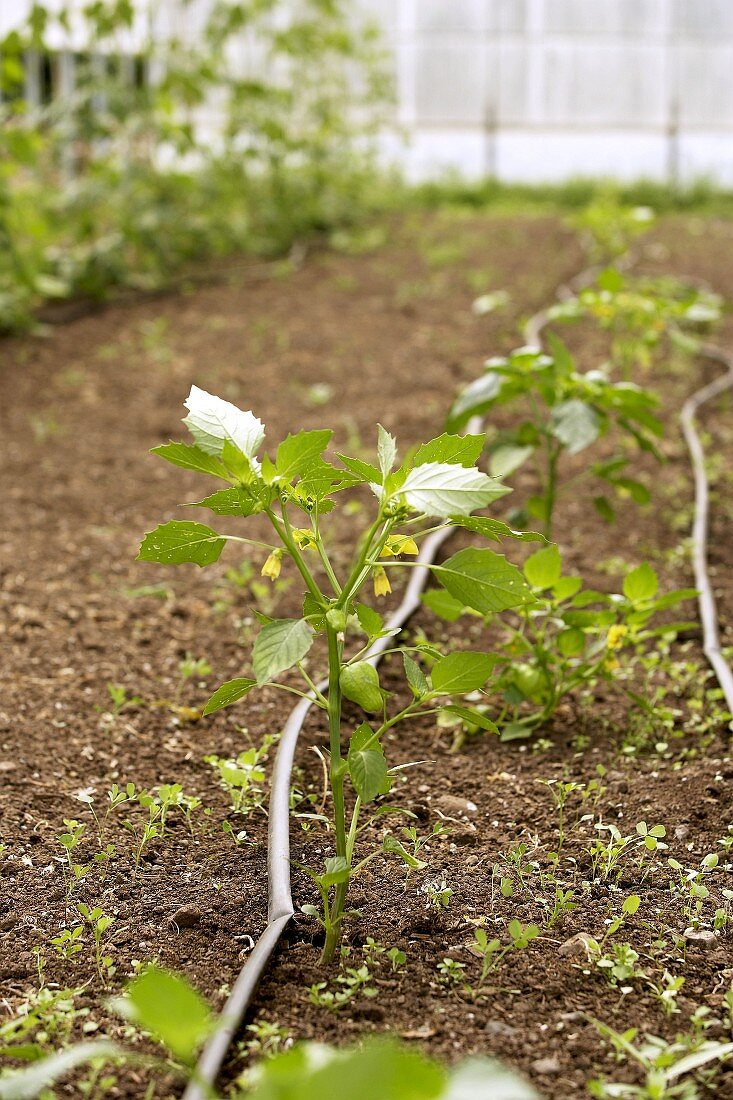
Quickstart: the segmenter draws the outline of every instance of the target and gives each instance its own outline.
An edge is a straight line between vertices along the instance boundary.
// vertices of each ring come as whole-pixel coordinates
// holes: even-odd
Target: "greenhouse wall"
[[[471,177],[493,175],[508,181],[557,181],[580,175],[634,179],[642,176],[684,182],[703,177],[733,186],[733,0],[353,0],[354,6],[380,23],[396,84],[395,132],[383,135],[384,156],[401,164],[411,178],[432,178],[450,169]],[[157,0],[153,23],[160,35],[174,28],[194,36],[212,0]],[[0,0],[0,31],[19,21],[30,0]],[[250,53],[243,42],[242,63]]]

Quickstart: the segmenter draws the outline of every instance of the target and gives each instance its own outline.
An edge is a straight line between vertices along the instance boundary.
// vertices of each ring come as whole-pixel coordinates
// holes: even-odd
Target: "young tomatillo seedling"
[[[299,432],[281,441],[272,458],[262,453],[265,431],[257,417],[194,386],[186,403],[193,444],[170,442],[153,451],[177,466],[212,476],[225,486],[192,505],[229,519],[264,516],[272,529],[272,543],[223,533],[191,520],[169,521],[145,536],[139,555],[140,560],[204,566],[217,561],[228,541],[256,546],[264,555],[263,574],[273,579],[290,564],[299,572],[303,585],[303,612],[298,619],[265,619],[251,651],[253,674],[229,680],[214,693],[203,712],[207,715],[238,701],[256,687],[271,686],[302,696],[308,695],[327,713],[330,739],[329,772],[335,852],[320,872],[308,870],[321,895],[320,918],[325,930],[324,961],[331,961],[339,943],[348,883],[382,850],[397,850],[388,844],[355,860],[355,847],[367,824],[361,820],[362,808],[390,790],[393,778],[381,745],[386,732],[402,721],[447,711],[470,716],[486,730],[496,730],[490,720],[453,698],[482,689],[492,673],[494,658],[486,653],[460,652],[443,655],[435,646],[394,645],[387,653],[401,653],[411,700],[390,716],[389,697],[368,657],[375,641],[389,634],[379,613],[358,599],[370,579],[377,597],[391,592],[388,568],[422,566],[414,560],[422,536],[445,525],[462,526],[494,542],[514,533],[501,521],[471,516],[509,491],[496,479],[475,468],[484,436],[445,434],[422,445],[399,467],[395,440],[382,426],[378,428],[377,464],[339,454],[339,467],[322,457],[333,435],[329,430]],[[487,548],[464,548],[442,563],[429,566],[435,578],[455,599],[483,614],[521,606],[531,595],[523,575],[501,555]],[[322,521],[336,508],[345,491],[368,484],[376,501],[371,521],[358,536],[349,568],[337,576]],[[303,665],[316,639],[323,639],[328,670],[327,689],[320,690]],[[342,713],[343,698],[354,703],[373,718],[345,731]],[[276,679],[293,668],[301,672],[304,688]],[[421,651],[429,653],[432,666],[428,677],[418,661]],[[351,656],[344,652],[349,634],[361,635]]]

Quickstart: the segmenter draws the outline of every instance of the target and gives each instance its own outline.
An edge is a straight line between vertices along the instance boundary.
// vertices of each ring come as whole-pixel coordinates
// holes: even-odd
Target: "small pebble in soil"
[[[184,905],[175,912],[169,919],[169,924],[181,928],[192,928],[196,926],[201,922],[202,916],[201,910],[196,905]]]
[[[448,816],[469,818],[476,815],[478,808],[476,804],[471,801],[449,794],[443,794],[434,800],[433,804],[441,811]]]
[[[559,1073],[560,1069],[560,1065],[559,1060],[555,1057],[547,1057],[536,1060],[531,1063],[532,1070],[539,1075],[551,1075]]]
[[[718,938],[713,931],[708,930],[687,928],[684,933],[684,938],[690,946],[697,947],[706,951],[716,951],[719,942]]]

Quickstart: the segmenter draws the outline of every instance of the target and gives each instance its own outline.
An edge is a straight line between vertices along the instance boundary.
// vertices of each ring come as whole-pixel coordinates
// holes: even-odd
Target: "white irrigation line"
[[[273,769],[269,807],[268,844],[268,922],[246,961],[197,1065],[195,1075],[184,1092],[183,1100],[208,1100],[231,1042],[242,1021],[266,966],[286,927],[294,915],[291,887],[289,808],[291,774],[297,741],[306,717],[314,703],[313,697],[306,697],[293,708],[283,729]],[[704,347],[702,354],[726,365],[726,373],[691,396],[684,405],[680,418],[692,461],[695,483],[694,557],[693,561],[703,629],[704,649],[726,698],[728,709],[733,711],[733,672],[721,653],[715,600],[707,569],[707,545],[709,498],[704,451],[695,427],[695,414],[702,405],[733,386],[733,359],[716,347]],[[454,533],[454,528],[446,527],[432,534],[425,540],[402,601],[386,623],[388,629],[402,629],[421,604],[421,595],[430,574],[430,566],[444,542]],[[533,315],[525,325],[524,337],[528,344],[541,345],[542,332],[548,321],[547,310],[542,310]],[[563,298],[588,284],[601,266],[594,265],[583,270],[568,283],[558,288],[557,297]],[[381,638],[369,649],[368,660],[376,666],[392,638]],[[484,430],[484,418],[473,418],[465,429],[467,433],[478,434]],[[317,686],[323,691],[328,682],[323,682]]]
[[[724,695],[728,711],[733,712],[733,672],[721,650],[716,601],[708,570],[709,490],[704,449],[695,425],[697,411],[705,404],[733,387],[733,357],[714,346],[705,346],[701,353],[704,357],[723,364],[726,370],[714,380],[697,391],[685,402],[680,415],[680,421],[689,452],[693,469],[695,493],[695,511],[693,529],[693,565],[703,632],[703,650],[714,671]]]

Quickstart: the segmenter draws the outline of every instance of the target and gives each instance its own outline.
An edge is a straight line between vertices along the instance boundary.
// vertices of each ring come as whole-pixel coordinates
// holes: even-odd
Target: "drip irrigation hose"
[[[709,490],[704,449],[696,427],[696,414],[702,406],[733,387],[733,357],[715,346],[706,345],[701,351],[701,355],[724,366],[725,372],[695,392],[685,403],[680,414],[680,421],[693,468],[694,482],[693,564],[703,635],[703,650],[717,678],[724,695],[728,711],[733,713],[733,672],[721,649],[716,601],[708,570]]]
[[[283,729],[273,768],[268,814],[268,922],[247,958],[181,1100],[209,1100],[231,1041],[241,1023],[268,962],[294,913],[291,888],[289,819],[290,779],[298,737],[315,699],[311,693],[293,708]],[[693,468],[695,488],[694,549],[693,563],[703,630],[703,650],[722,688],[729,711],[733,711],[733,672],[721,652],[715,599],[707,568],[707,544],[709,509],[709,489],[703,447],[695,427],[695,414],[704,404],[733,387],[733,358],[715,346],[704,346],[700,355],[723,364],[727,372],[694,393],[684,404],[680,417]],[[455,529],[447,527],[433,533],[424,541],[401,603],[385,624],[389,630],[402,629],[420,606],[422,593],[438,551]],[[556,296],[562,300],[588,284],[603,265],[591,265],[558,288]],[[548,322],[548,310],[536,312],[523,327],[527,344],[542,345],[541,335]],[[371,646],[366,659],[376,667],[393,638],[380,638]],[[464,431],[477,435],[484,431],[484,417],[474,417]],[[327,680],[318,685],[319,691],[327,687]],[[630,257],[624,258],[624,266],[630,266]]]

